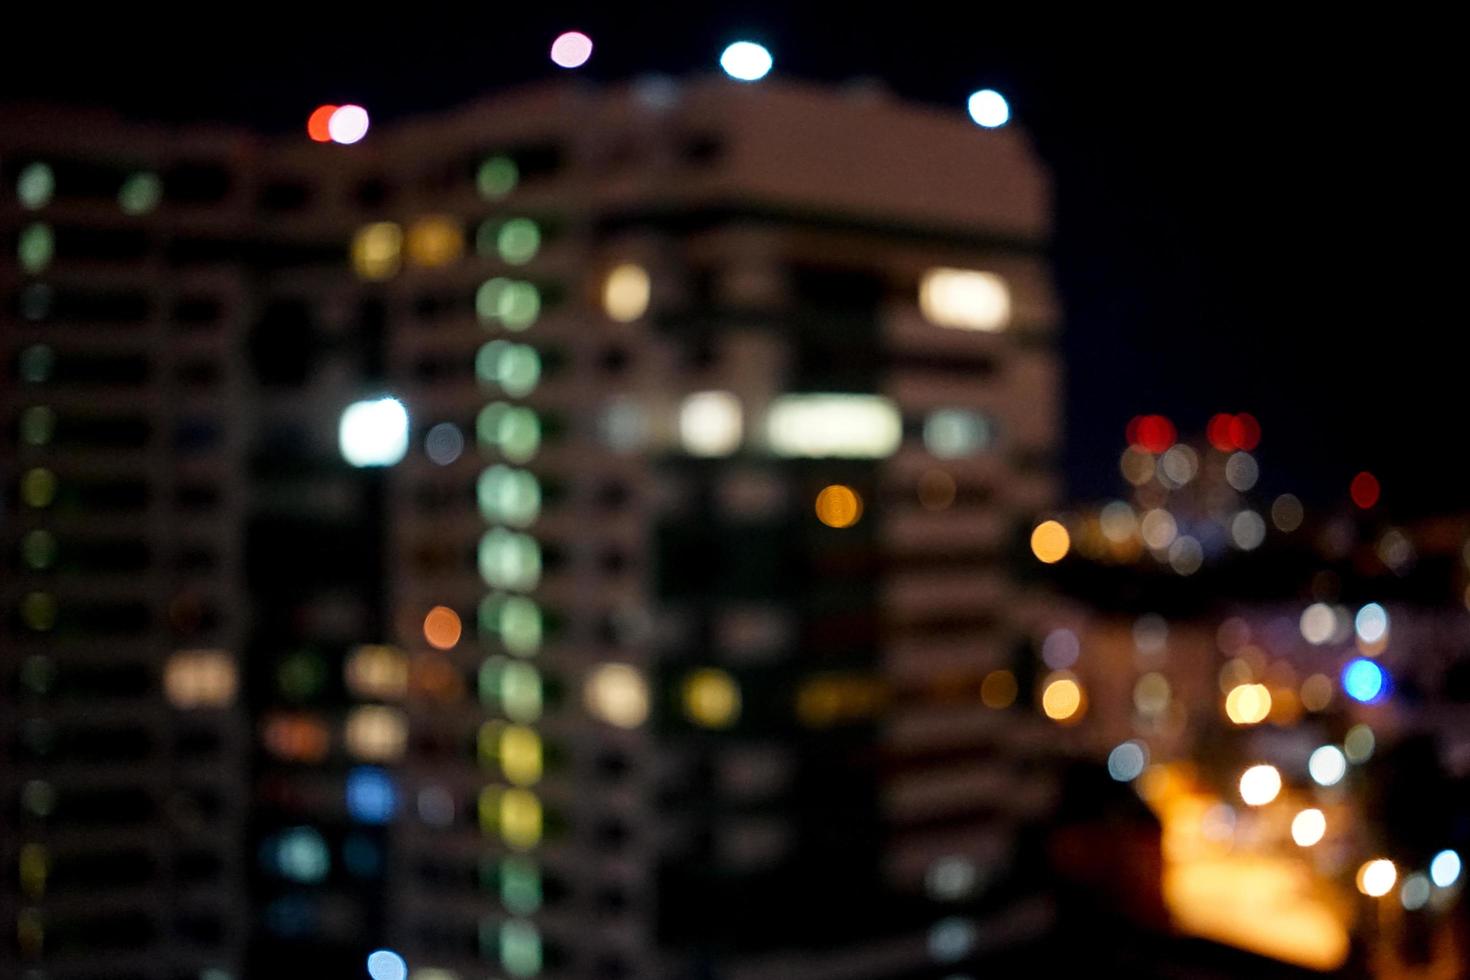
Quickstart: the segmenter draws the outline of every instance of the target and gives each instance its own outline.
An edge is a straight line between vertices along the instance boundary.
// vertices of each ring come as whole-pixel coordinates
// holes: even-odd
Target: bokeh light
[[[1376,644],[1387,636],[1389,624],[1388,615],[1383,606],[1377,603],[1368,603],[1359,609],[1355,618],[1355,631],[1362,641],[1369,644]]]
[[[1365,724],[1358,724],[1350,728],[1344,737],[1343,752],[1348,761],[1354,764],[1362,764],[1372,757],[1376,747],[1376,738],[1371,728]]]
[[[402,460],[407,451],[409,443],[409,421],[407,412],[402,403],[395,398],[386,397],[353,403],[344,410],[339,425],[339,447],[346,461],[356,467],[391,466]]]
[[[407,964],[403,957],[394,951],[387,949],[378,949],[367,956],[367,970],[371,980],[406,980],[408,973]]]
[[[1071,544],[1070,536],[1065,526],[1055,520],[1047,520],[1037,525],[1033,530],[1030,537],[1030,545],[1033,555],[1041,562],[1051,564],[1058,562],[1067,555]]]
[[[651,299],[651,280],[647,271],[636,263],[623,263],[610,270],[603,283],[602,302],[604,310],[609,318],[619,322],[631,322],[643,316],[647,310]]]
[[[309,115],[306,126],[309,137],[314,141],[324,143],[333,141],[328,122],[339,107],[335,105],[325,104],[318,107]]]
[[[577,31],[569,31],[561,34],[553,41],[550,51],[550,59],[561,68],[570,69],[580,67],[590,59],[594,44],[587,35]]]
[[[720,57],[720,65],[727,75],[736,80],[747,82],[756,81],[766,76],[773,67],[773,59],[771,53],[762,45],[749,41],[738,41],[726,47]]]
[[[1323,645],[1331,640],[1336,630],[1336,617],[1331,607],[1324,603],[1319,602],[1309,605],[1301,614],[1299,626],[1302,637],[1311,645]]]
[[[1272,702],[1271,694],[1263,683],[1240,684],[1229,691],[1225,704],[1226,714],[1232,722],[1238,725],[1253,725],[1264,721],[1270,713]]]
[[[1378,480],[1371,472],[1363,471],[1355,475],[1350,484],[1349,490],[1352,501],[1358,508],[1366,510],[1372,508],[1380,498],[1381,488]]]
[[[1310,847],[1321,841],[1326,832],[1326,821],[1324,813],[1320,809],[1308,808],[1297,813],[1291,824],[1291,834],[1294,842],[1300,847]]]
[[[616,727],[628,729],[636,728],[646,720],[649,710],[649,695],[646,683],[641,673],[632,665],[617,663],[603,663],[593,669],[584,681],[583,698],[587,710],[596,717]]]
[[[708,728],[728,728],[738,719],[741,709],[741,691],[734,678],[726,671],[716,668],[703,668],[690,673],[685,679],[682,686],[682,702],[686,716],[700,726]]]
[[[1115,780],[1121,782],[1129,782],[1137,778],[1143,771],[1148,757],[1146,748],[1139,742],[1130,740],[1122,743],[1113,748],[1107,759],[1107,768],[1110,776]]]
[[[1430,862],[1429,871],[1430,877],[1434,885],[1443,888],[1447,888],[1455,884],[1459,879],[1462,869],[1462,860],[1456,851],[1447,849],[1437,853]]]
[[[1250,767],[1244,771],[1239,781],[1239,793],[1245,803],[1252,806],[1263,806],[1276,799],[1282,787],[1282,782],[1279,772],[1274,766],[1262,764]]]
[[[344,145],[355,144],[365,137],[370,126],[368,114],[364,108],[358,105],[349,104],[340,106],[330,114],[327,125],[328,132],[332,141]]]
[[[921,312],[928,321],[939,326],[985,332],[995,332],[1005,329],[1011,318],[1011,299],[1009,289],[1004,279],[994,273],[969,269],[947,268],[932,268],[925,273],[920,281],[919,300]]]
[[[850,487],[839,484],[833,484],[822,489],[817,495],[814,508],[818,520],[826,526],[839,529],[851,527],[859,521],[863,510],[861,497]]]
[[[690,455],[705,457],[718,457],[731,455],[739,448],[743,434],[743,417],[741,403],[735,395],[726,391],[705,391],[691,394],[685,398],[680,408],[678,424],[681,443]]]
[[[1271,519],[1276,528],[1283,532],[1291,532],[1297,530],[1302,524],[1304,517],[1304,510],[1300,500],[1293,494],[1287,493],[1279,496],[1273,501],[1271,508]]]
[[[1085,709],[1083,689],[1076,678],[1068,672],[1060,671],[1048,676],[1044,682],[1041,695],[1041,706],[1047,717],[1057,722],[1070,722],[1080,719]]]
[[[1391,891],[1397,879],[1397,871],[1391,860],[1379,858],[1365,863],[1360,868],[1356,876],[1356,884],[1359,891],[1368,897],[1382,897]]]
[[[1309,757],[1308,771],[1313,781],[1322,786],[1334,786],[1345,776],[1348,761],[1342,751],[1333,745],[1323,745],[1314,750]]]
[[[967,100],[967,108],[970,118],[979,126],[990,129],[1002,127],[1010,120],[1011,113],[1008,101],[996,90],[987,88],[972,93]]]
[[[1042,648],[1042,659],[1050,669],[1059,671],[1072,667],[1079,657],[1080,645],[1076,635],[1071,629],[1059,628],[1049,632],[1043,641]]]
[[[461,617],[453,610],[443,605],[430,609],[423,622],[423,633],[426,641],[429,645],[442,650],[452,649],[459,641],[462,631]]]
[[[1343,670],[1341,679],[1344,692],[1352,699],[1362,703],[1371,703],[1381,698],[1386,692],[1388,680],[1386,673],[1380,665],[1366,658],[1355,658],[1349,662]]]

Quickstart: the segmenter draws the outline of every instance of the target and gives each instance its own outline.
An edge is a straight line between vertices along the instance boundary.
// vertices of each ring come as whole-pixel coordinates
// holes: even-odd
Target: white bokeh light
[[[1459,879],[1462,869],[1462,860],[1456,851],[1447,849],[1436,854],[1430,864],[1430,878],[1437,887],[1446,888],[1452,885]]]
[[[329,137],[336,143],[347,145],[356,143],[364,138],[369,128],[369,117],[365,109],[357,105],[350,104],[341,106],[330,116],[327,126]]]
[[[409,442],[409,419],[404,405],[395,398],[385,397],[353,403],[344,410],[339,425],[339,447],[345,460],[355,467],[389,466],[396,464],[406,455]]]
[[[569,31],[557,36],[550,49],[551,60],[560,67],[570,69],[579,67],[589,61],[593,48],[593,43],[587,35],[576,31]]]
[[[999,128],[1009,122],[1011,114],[1008,102],[1000,93],[992,89],[985,89],[974,92],[969,96],[967,104],[969,115],[975,123],[985,128]]]
[[[761,45],[750,41],[740,41],[731,44],[724,50],[720,58],[720,66],[730,77],[742,81],[755,81],[767,76],[773,65],[773,58],[769,51]]]
[[[1339,782],[1346,773],[1347,761],[1343,752],[1334,745],[1324,745],[1313,751],[1308,762],[1308,770],[1312,780],[1322,786],[1332,786]]]

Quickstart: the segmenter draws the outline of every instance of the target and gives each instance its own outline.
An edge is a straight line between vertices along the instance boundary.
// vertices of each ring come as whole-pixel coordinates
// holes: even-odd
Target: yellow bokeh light
[[[1225,709],[1228,718],[1236,725],[1253,725],[1264,721],[1270,713],[1272,705],[1271,694],[1265,685],[1257,683],[1240,684],[1232,688],[1226,696]]]
[[[1382,897],[1391,891],[1397,879],[1397,871],[1391,860],[1379,858],[1367,862],[1360,867],[1356,877],[1356,884],[1360,892],[1370,897]]]
[[[518,725],[509,725],[500,730],[498,748],[501,767],[508,781],[519,786],[531,786],[540,780],[543,768],[543,755],[541,739],[537,732],[530,728]]]
[[[611,725],[627,729],[636,728],[646,720],[649,710],[649,695],[647,685],[641,673],[634,666],[618,663],[603,663],[594,668],[585,681],[583,692],[585,705],[590,713]]]
[[[1321,809],[1309,808],[1301,811],[1294,817],[1291,827],[1292,838],[1296,844],[1302,847],[1310,847],[1321,841],[1325,833],[1326,827],[1326,819]]]
[[[446,606],[436,606],[427,613],[423,625],[423,632],[426,642],[437,649],[446,650],[453,648],[458,642],[462,633],[462,624],[459,615]]]
[[[1072,722],[1080,719],[1085,710],[1083,689],[1075,677],[1068,672],[1062,671],[1050,675],[1045,682],[1041,697],[1042,710],[1050,719],[1061,722]]]
[[[716,668],[704,668],[693,672],[683,681],[682,698],[685,713],[695,723],[708,728],[722,728],[730,726],[738,718],[741,708],[741,694],[738,686],[731,674]]]
[[[416,266],[429,267],[438,267],[450,264],[460,258],[464,250],[464,237],[462,229],[454,219],[441,215],[424,217],[414,222],[409,228],[406,240],[406,249],[409,261]]]
[[[1004,709],[1013,704],[1017,696],[1018,686],[1014,675],[1010,670],[1001,669],[992,671],[982,680],[981,691],[981,699],[983,704],[992,709]]]
[[[602,295],[603,307],[609,318],[619,322],[630,322],[643,316],[649,306],[651,295],[651,281],[648,273],[642,266],[632,263],[624,263],[611,270],[604,281]]]
[[[1280,774],[1275,767],[1268,765],[1255,765],[1244,771],[1239,782],[1239,792],[1244,802],[1252,806],[1262,806],[1271,802],[1279,795],[1282,785]]]
[[[839,484],[834,484],[826,487],[818,494],[815,503],[815,514],[824,525],[838,529],[850,527],[858,522],[862,514],[862,499],[852,488]]]
[[[1068,554],[1071,544],[1070,535],[1065,527],[1059,522],[1054,520],[1047,520],[1036,526],[1030,537],[1030,547],[1036,558],[1044,563],[1051,564],[1059,561]]]
[[[354,235],[351,246],[351,260],[357,275],[366,281],[380,281],[392,278],[398,271],[400,266],[403,235],[401,228],[394,222],[378,222],[362,226]]]

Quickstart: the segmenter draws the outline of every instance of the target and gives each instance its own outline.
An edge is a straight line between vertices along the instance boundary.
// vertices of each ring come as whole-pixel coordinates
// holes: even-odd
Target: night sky
[[[1054,172],[1057,207],[1054,258],[1066,314],[1063,347],[1068,366],[1065,464],[1071,496],[1092,500],[1119,490],[1116,462],[1126,420],[1139,412],[1163,412],[1191,433],[1215,411],[1251,410],[1262,421],[1263,490],[1294,490],[1310,501],[1340,502],[1354,472],[1367,467],[1383,478],[1385,510],[1397,516],[1465,508],[1461,482],[1453,477],[1470,349],[1459,293],[1465,151],[1455,150],[1464,122],[1462,61],[1448,25],[1384,17],[1354,22],[1342,7],[1328,21],[1178,7],[1167,18],[1074,22],[1058,7],[1021,23],[986,8],[962,17],[915,6],[731,4],[722,12],[672,12],[629,5],[476,5],[474,12],[414,2],[379,20],[364,6],[306,15],[289,6],[198,7],[180,21],[146,20],[134,6],[100,19],[77,11],[8,13],[0,99],[109,107],[143,118],[234,122],[272,131],[299,131],[317,103],[359,101],[380,120],[461,103],[511,85],[565,74],[546,59],[550,40],[563,29],[583,29],[597,45],[591,62],[577,74],[595,80],[713,70],[724,43],[757,39],[773,50],[777,75],[826,81],[881,80],[899,95],[953,106],[958,117],[970,90],[1000,88]]]

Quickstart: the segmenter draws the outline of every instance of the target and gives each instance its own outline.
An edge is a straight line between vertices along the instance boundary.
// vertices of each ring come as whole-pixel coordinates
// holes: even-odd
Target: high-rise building
[[[6,550],[4,846],[3,913],[17,922],[16,959],[52,977],[84,976],[113,933],[135,946],[138,976],[357,975],[380,946],[375,976],[454,977],[948,977],[1048,933],[1058,913],[1031,825],[1055,806],[1058,729],[1032,710],[1023,667],[1043,596],[1017,573],[1034,518],[1054,505],[1058,402],[1046,178],[1018,130],[990,130],[865,89],[659,81],[599,90],[560,85],[528,89],[439,116],[385,125],[354,146],[137,129],[111,120],[83,140],[21,118],[0,129],[4,222],[18,263],[4,267]],[[112,890],[146,928],[93,930],[78,911]],[[105,773],[131,796],[96,801],[89,752],[117,752],[141,746]],[[135,810],[142,858],[96,860],[133,845],[106,843]]]
[[[998,702],[1026,633],[1028,598],[1012,571],[1032,518],[1053,503],[1058,375],[1050,338],[1057,319],[1044,258],[1048,188],[1024,140],[872,93],[716,83],[535,89],[385,131],[352,162],[388,189],[383,206],[367,212],[352,249],[364,291],[385,309],[389,390],[409,407],[414,445],[390,478],[394,642],[408,659],[407,746],[401,769],[390,942],[412,962],[468,976],[489,961],[514,976],[900,976],[1043,933],[1051,907],[1013,880],[1019,830],[1050,805],[1050,781],[1029,771],[1050,749],[1031,719],[982,707],[980,686],[995,673]]]
[[[242,265],[198,262],[213,245],[242,248],[253,219],[241,189],[251,157],[249,141],[227,133],[191,135],[104,120],[62,126],[42,115],[16,112],[0,119],[0,217],[6,253],[0,264],[0,425],[0,509],[0,608],[0,919],[0,977],[235,977],[246,943],[245,889],[248,732],[239,696],[239,655],[248,625],[242,557],[244,418],[238,357],[251,282]]]

